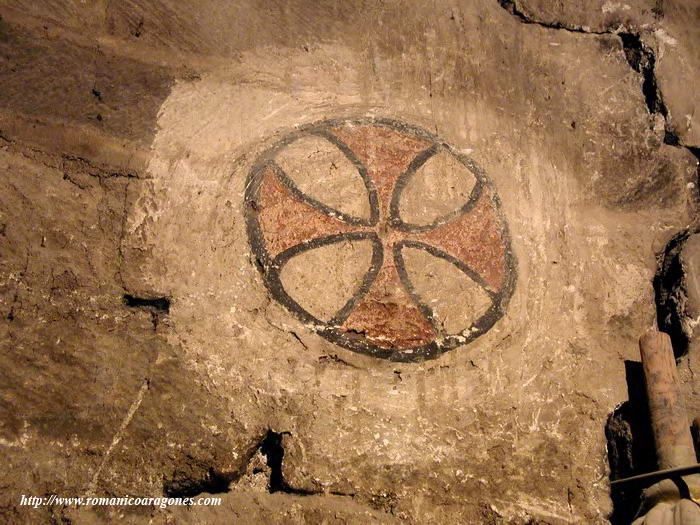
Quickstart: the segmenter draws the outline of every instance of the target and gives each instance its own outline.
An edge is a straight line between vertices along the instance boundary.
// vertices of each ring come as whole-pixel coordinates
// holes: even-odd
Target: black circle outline
[[[358,118],[325,120],[301,126],[276,142],[258,156],[246,181],[244,214],[250,247],[267,289],[275,299],[315,332],[335,344],[356,352],[397,362],[418,362],[435,358],[445,352],[470,343],[490,329],[503,316],[514,291],[517,278],[517,261],[512,250],[510,234],[501,210],[501,202],[491,182],[473,161],[424,129],[391,119],[366,117]],[[435,341],[418,347],[399,349],[384,348],[368,341],[360,333],[357,337],[339,328],[361,298],[366,294],[381,268],[384,256],[382,243],[375,232],[351,232],[315,238],[296,245],[271,258],[265,247],[263,235],[258,222],[256,201],[265,171],[270,167],[282,183],[298,198],[327,215],[357,226],[375,226],[379,219],[379,204],[377,191],[363,164],[349,148],[328,130],[347,124],[352,125],[372,125],[391,129],[415,136],[433,144],[414,158],[406,171],[399,178],[392,192],[388,222],[392,227],[405,232],[419,232],[438,228],[472,209],[486,186],[491,191],[490,199],[497,218],[504,247],[505,279],[499,291],[492,290],[479,275],[461,261],[435,247],[418,241],[405,240],[395,243],[392,254],[403,286],[439,335]],[[373,248],[372,261],[357,291],[329,322],[321,321],[303,308],[283,288],[280,275],[285,263],[297,254],[322,246],[352,240],[371,240]],[[322,137],[335,145],[356,167],[367,189],[370,206],[370,219],[355,217],[330,207],[302,193],[274,160],[279,151],[300,138],[312,135]],[[482,316],[458,334],[441,334],[432,311],[415,292],[408,276],[401,251],[405,247],[418,248],[452,263],[481,286],[492,297],[492,304]],[[401,194],[412,176],[427,160],[440,151],[447,151],[460,161],[477,178],[469,199],[462,207],[436,219],[428,225],[418,225],[404,222],[400,217],[399,206]]]
[[[315,130],[314,132],[303,134],[293,134],[278,142],[275,146],[263,154],[267,161],[262,167],[263,172],[268,166],[272,168],[279,179],[298,199],[312,206],[325,214],[339,219],[349,224],[360,226],[375,226],[379,220],[379,205],[377,191],[373,181],[367,172],[366,168],[353,152],[343,143],[331,134],[322,130]],[[339,149],[356,168],[366,188],[369,200],[370,214],[369,219],[354,216],[331,207],[311,197],[300,190],[293,181],[276,162],[274,158],[280,151],[298,140],[308,136],[315,136],[325,139]]]

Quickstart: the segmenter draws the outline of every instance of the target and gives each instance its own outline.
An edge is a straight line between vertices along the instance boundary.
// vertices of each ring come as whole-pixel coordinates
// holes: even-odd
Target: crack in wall
[[[302,346],[305,350],[308,350],[308,347],[295,331],[290,331],[290,333]]]
[[[87,188],[71,177],[70,173],[78,173],[101,179],[117,178],[136,179],[142,178],[139,174],[124,170],[120,170],[112,166],[97,164],[83,157],[70,154],[59,154],[51,153],[36,147],[31,146],[25,142],[19,142],[3,135],[0,130],[0,139],[4,144],[4,149],[43,166],[63,172],[63,179],[75,185],[82,190]]]
[[[352,364],[341,358],[336,354],[326,354],[318,357],[318,363],[334,363],[352,368],[358,369],[358,367]]]
[[[580,26],[567,26],[560,22],[549,23],[532,19],[529,15],[525,14],[518,6],[516,0],[497,0],[500,6],[524,24],[538,25],[550,29],[564,30],[569,32],[600,35],[607,34],[615,34],[611,31],[593,31]]]
[[[263,314],[263,318],[267,324],[269,326],[275,330],[287,336],[291,335],[296,342],[299,343],[304,350],[308,350],[308,347],[297,333],[290,327],[281,326],[274,322],[274,320],[270,318],[269,308],[273,305],[273,299],[267,293],[265,296],[265,304],[262,308]]]
[[[643,43],[639,34],[628,32],[617,33],[621,41],[624,54],[628,63],[633,70],[642,75],[642,91],[644,96],[647,109],[650,115],[660,114],[665,120],[668,116],[668,111],[656,82],[655,69],[656,59],[652,50]],[[670,133],[666,129],[665,133]]]

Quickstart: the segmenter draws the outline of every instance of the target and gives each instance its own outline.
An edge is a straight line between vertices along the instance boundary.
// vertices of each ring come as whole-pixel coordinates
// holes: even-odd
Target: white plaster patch
[[[654,34],[657,39],[665,44],[672,46],[677,46],[677,40],[670,35],[662,28],[659,28],[654,31]]]
[[[629,5],[617,2],[607,2],[601,7],[602,13],[610,13],[618,11],[626,11],[632,9]]]

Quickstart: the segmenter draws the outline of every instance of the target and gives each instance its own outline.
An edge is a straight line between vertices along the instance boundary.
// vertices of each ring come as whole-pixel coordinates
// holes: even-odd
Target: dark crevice
[[[280,433],[269,430],[261,442],[260,447],[260,451],[266,458],[267,465],[270,469],[269,492],[272,493],[280,492],[299,495],[308,495],[317,494],[314,492],[295,488],[290,486],[284,478],[283,467],[284,454],[283,439],[284,435],[290,435],[289,431]]]
[[[353,328],[346,330],[346,335],[351,338],[355,337],[356,338],[365,337],[366,333],[364,330],[352,329]]]
[[[291,335],[302,345],[304,349],[308,349],[307,345],[304,342],[295,331],[290,331]]]
[[[551,22],[551,23],[534,20],[519,9],[515,1],[516,0],[498,0],[499,5],[504,9],[517,18],[523,23],[527,24],[538,25],[546,28],[564,30],[570,32],[589,34],[612,34],[612,31],[604,31],[600,32],[592,31],[587,31],[580,27],[566,26],[559,22]]]
[[[520,19],[520,21],[524,23],[529,24],[534,23],[528,19],[517,7],[513,0],[498,0],[499,5],[504,9],[514,16]]]
[[[323,355],[318,358],[319,363],[332,362],[353,368],[357,368],[356,366],[346,361],[335,354],[330,354],[326,355]]]
[[[626,32],[622,32],[618,34],[621,40],[626,59],[631,67],[637,72],[641,74],[643,79],[642,86],[642,90],[647,108],[651,115],[660,114],[665,118],[668,116],[668,112],[657,85],[655,74],[655,56],[652,50],[645,46],[638,34]]]
[[[694,155],[699,162],[700,162],[700,147],[686,146],[685,146],[690,152],[690,153]]]
[[[266,268],[264,264],[261,259],[256,257],[255,259],[254,257],[254,263],[262,274],[266,274]]]
[[[159,323],[162,319],[162,317],[168,314],[170,309],[171,300],[167,297],[145,298],[137,297],[127,294],[126,293],[123,297],[124,304],[129,307],[143,308],[150,312],[153,329],[155,332],[158,328]]]
[[[686,307],[685,272],[681,258],[681,253],[686,241],[695,231],[683,230],[671,239],[662,252],[657,255],[658,267],[653,283],[655,297],[658,329],[669,334],[676,358],[680,357],[687,353],[690,334],[689,329],[686,325]]]
[[[640,362],[625,361],[625,368],[628,393],[628,400],[617,407],[608,417],[605,428],[611,481],[649,472],[656,470],[657,464],[653,446],[654,440],[651,428],[642,366]],[[642,488],[637,485],[627,485],[610,489],[613,503],[613,512],[610,518],[611,525],[627,525],[632,522],[642,503]]]
[[[663,141],[665,144],[677,147],[680,147],[681,145],[679,137],[674,133],[668,130],[664,130],[664,137]]]
[[[696,158],[698,163],[697,167],[696,172],[697,177],[695,182],[699,191],[700,191],[700,147],[684,146],[681,144],[680,146],[685,148]]]
[[[124,294],[123,300],[127,307],[140,307],[151,308],[164,313],[169,313],[171,301],[169,297],[143,298],[134,296],[129,294]]]

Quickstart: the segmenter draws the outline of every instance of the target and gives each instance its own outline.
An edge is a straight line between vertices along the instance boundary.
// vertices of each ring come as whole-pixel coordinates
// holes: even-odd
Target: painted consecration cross
[[[466,344],[488,331],[503,315],[515,285],[516,266],[505,221],[493,186],[475,163],[423,129],[392,120],[366,118],[328,121],[301,127],[259,155],[247,180],[245,213],[251,251],[270,295],[312,330],[337,345],[375,357],[401,361],[418,361],[435,358],[447,350]]]

